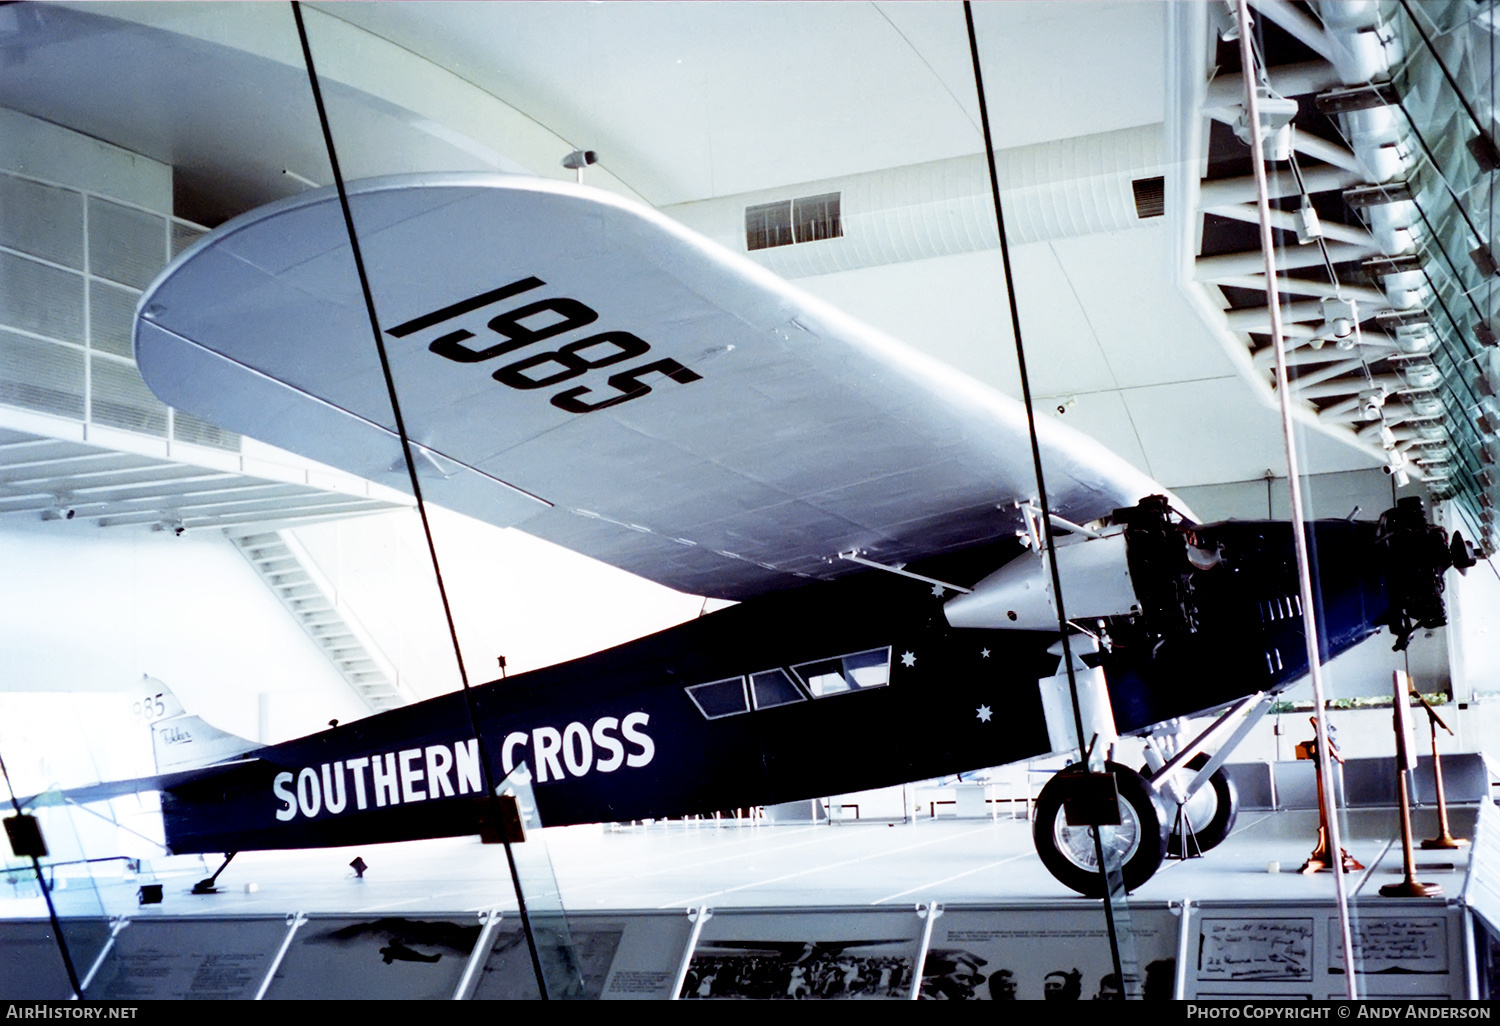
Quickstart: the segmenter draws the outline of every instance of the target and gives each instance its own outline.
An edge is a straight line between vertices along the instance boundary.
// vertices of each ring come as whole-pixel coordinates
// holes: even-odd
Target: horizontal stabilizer
[[[112,781],[72,788],[50,790],[18,800],[23,809],[60,805],[66,802],[82,804],[151,791],[162,791],[203,778],[204,774],[201,769],[189,769],[140,778]],[[227,761],[223,767],[258,761],[253,759]]]
[[[225,762],[245,753],[263,747],[258,743],[221,730],[207,723],[197,716],[182,715],[152,725],[153,753],[158,774],[168,774],[176,771],[200,768]]]

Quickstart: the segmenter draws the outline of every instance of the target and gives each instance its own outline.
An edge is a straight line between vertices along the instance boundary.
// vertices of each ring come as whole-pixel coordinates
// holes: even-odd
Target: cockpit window
[[[814,698],[886,686],[889,682],[890,648],[886,647],[803,664],[792,668]]]
[[[747,712],[750,708],[746,692],[745,680],[742,676],[686,688],[687,693],[705,717],[710,720]]]
[[[807,700],[784,669],[774,669],[750,675],[750,682],[755,708],[760,710]]]

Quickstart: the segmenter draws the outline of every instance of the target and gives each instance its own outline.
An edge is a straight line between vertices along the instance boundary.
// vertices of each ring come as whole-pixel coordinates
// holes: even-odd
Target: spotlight
[[[1353,344],[1353,336],[1358,317],[1354,301],[1331,297],[1321,300],[1323,323],[1320,335],[1326,339],[1331,339],[1339,343],[1341,348],[1350,348]],[[1345,340],[1349,341],[1347,347],[1343,344]]]
[[[1320,220],[1316,210],[1312,205],[1310,199],[1304,196],[1303,203],[1295,213],[1297,238],[1300,245],[1307,245],[1312,243],[1323,236]]]
[[[597,155],[595,151],[582,149],[573,151],[563,158],[561,162],[562,166],[575,172],[577,183],[581,184],[583,180],[583,168],[597,162]]]
[[[1256,87],[1264,158],[1273,161],[1284,161],[1290,158],[1292,146],[1291,137],[1293,120],[1299,111],[1297,100],[1278,95],[1264,85]],[[1233,127],[1235,134],[1243,141],[1250,145],[1252,137],[1249,121],[1250,115],[1246,106]]]
[[[1404,455],[1393,451],[1390,456],[1390,460],[1382,469],[1386,475],[1392,477],[1398,487],[1406,487],[1410,482],[1408,470],[1409,465]]]

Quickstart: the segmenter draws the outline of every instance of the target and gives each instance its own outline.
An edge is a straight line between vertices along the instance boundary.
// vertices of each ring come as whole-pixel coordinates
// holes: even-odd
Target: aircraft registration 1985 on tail
[[[920,779],[1078,748],[1038,520],[1025,412],[1019,404],[871,329],[648,209],[588,188],[509,176],[445,174],[353,182],[348,195],[425,498],[497,525],[513,526],[681,591],[738,600],[738,605],[605,652],[477,687],[472,693],[476,738],[462,695],[450,695],[157,779],[171,849],[194,852],[348,844],[479,832],[481,788],[525,762],[545,824],[640,819],[786,801]],[[1086,437],[1046,419],[1037,424],[1067,609],[1083,630],[1073,642],[1089,737],[1144,733],[1186,714],[1239,707],[1291,684],[1307,670],[1289,524],[1266,522],[1196,523],[1162,488]],[[407,488],[406,468],[336,193],[322,189],[249,213],[207,235],[163,272],[139,303],[135,342],[140,371],[165,403],[380,483]],[[1319,613],[1326,658],[1389,626],[1402,644],[1413,628],[1442,622],[1442,572],[1468,555],[1407,502],[1374,523],[1340,521],[1311,524],[1323,604]],[[1122,824],[1115,834],[1130,887],[1150,877],[1165,856],[1178,803],[1190,796],[1188,823],[1206,848],[1229,832],[1234,791],[1199,751],[1211,738],[1183,749],[1150,779],[1114,766]],[[1035,835],[1042,860],[1063,883],[1088,894],[1101,887],[1087,830],[1067,826],[1060,785],[1048,784],[1039,801]]]

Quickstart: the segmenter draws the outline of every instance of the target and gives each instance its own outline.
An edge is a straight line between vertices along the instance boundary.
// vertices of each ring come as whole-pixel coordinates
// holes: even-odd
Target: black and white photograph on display
[[[808,941],[804,942],[726,941],[696,950],[679,997],[686,998],[804,999],[903,998],[910,994],[911,964],[907,941],[898,939],[863,941]]]
[[[920,998],[934,1000],[1118,1000],[1141,997],[1170,999],[1175,971],[1176,918],[1164,909],[1133,909],[1129,925],[1139,972],[1128,972],[1123,982],[1114,971],[1108,938],[1096,907],[1083,914],[1049,909],[1043,919],[1033,909],[947,909],[937,923],[923,969]]]
[[[545,967],[574,966],[583,986],[582,996],[592,1000],[601,997],[604,984],[626,928],[623,922],[602,917],[599,921],[580,923],[570,917],[567,938],[561,938],[545,919],[533,919],[533,932],[539,955]],[[539,998],[535,973],[521,920],[518,916],[511,916],[497,930],[472,998],[476,1000],[518,1000]],[[550,980],[558,975],[544,969]],[[576,975],[560,968],[562,976]]]
[[[786,1000],[909,999],[922,921],[913,911],[851,913],[832,910],[825,914],[719,914],[709,921],[695,949],[679,997],[683,999],[775,999]]]
[[[381,917],[371,919],[317,918],[300,929],[266,992],[270,998],[451,999],[483,928],[478,919]]]

